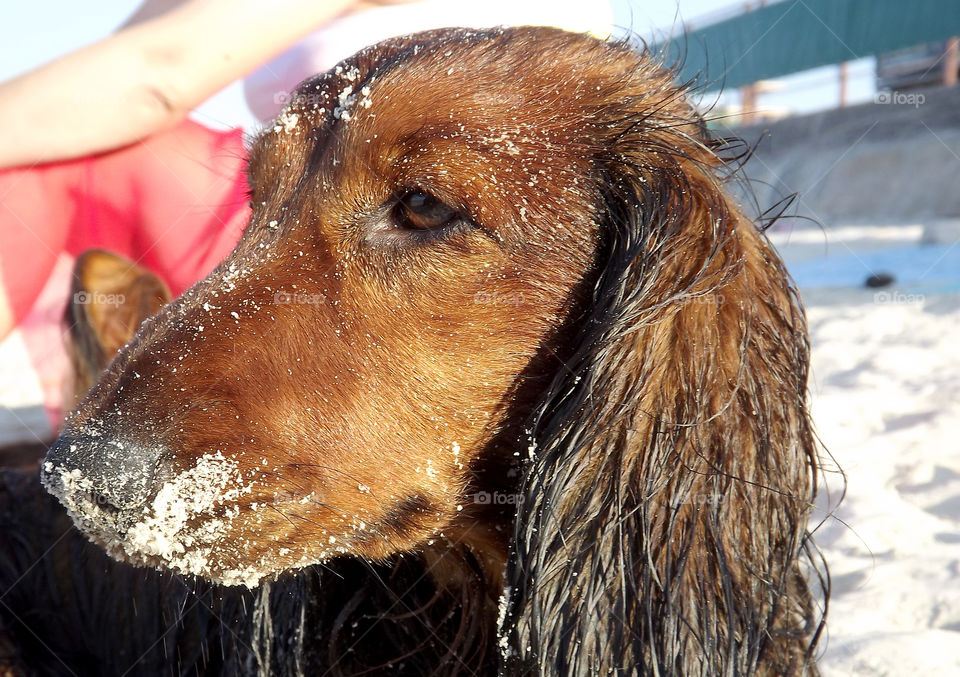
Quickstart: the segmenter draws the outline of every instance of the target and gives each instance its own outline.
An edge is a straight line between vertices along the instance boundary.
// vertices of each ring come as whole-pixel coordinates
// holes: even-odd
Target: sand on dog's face
[[[240,510],[236,500],[250,487],[244,487],[235,462],[219,453],[202,456],[194,467],[165,482],[145,509],[137,508],[135,517],[122,510],[106,509],[94,490],[93,482],[78,469],[68,470],[48,462],[44,466],[46,488],[64,504],[72,518],[94,540],[102,544],[113,556],[146,566],[161,564],[179,573],[197,575],[229,585],[255,585],[264,574],[253,567],[226,570],[216,557],[230,522],[237,517]]]
[[[80,529],[116,559],[138,565],[169,569],[177,573],[198,576],[221,585],[255,587],[265,578],[286,570],[303,568],[349,552],[346,542],[331,536],[319,543],[297,545],[278,542],[269,536],[278,519],[287,520],[290,504],[301,505],[313,501],[313,494],[302,497],[275,492],[272,501],[251,501],[250,496],[264,480],[245,481],[237,463],[219,452],[202,456],[193,467],[164,482],[146,506],[118,510],[109,506],[95,490],[93,481],[77,469],[67,470],[48,461],[44,465],[43,483],[47,490],[59,499]],[[369,530],[367,523],[354,520],[351,527],[356,534]],[[361,485],[357,491],[368,493],[370,489]]]

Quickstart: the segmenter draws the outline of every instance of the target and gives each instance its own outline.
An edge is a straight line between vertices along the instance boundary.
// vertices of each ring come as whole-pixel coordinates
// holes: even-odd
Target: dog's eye
[[[439,229],[453,222],[458,216],[457,211],[442,202],[430,194],[420,191],[414,191],[406,194],[398,201],[394,214],[397,224],[403,228],[424,231]]]

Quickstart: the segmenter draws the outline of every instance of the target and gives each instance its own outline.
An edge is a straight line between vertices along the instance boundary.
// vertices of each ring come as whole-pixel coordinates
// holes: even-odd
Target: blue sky
[[[4,2],[0,10],[0,82],[109,34],[140,4],[139,0],[99,0],[95,3],[78,3],[74,0],[48,0],[34,3]],[[616,25],[648,38],[662,38],[683,21],[696,25],[735,13],[744,6],[744,0],[612,0]],[[836,99],[836,67],[826,67],[785,79],[789,91],[763,96],[760,100],[761,107],[786,108],[799,112],[829,107]],[[195,116],[208,125],[224,127],[252,124],[252,117],[247,113],[239,86],[231,86],[200,107]],[[873,59],[867,59],[850,64],[850,99],[853,103],[873,96]],[[728,92],[721,97],[720,103],[736,102],[737,92]]]

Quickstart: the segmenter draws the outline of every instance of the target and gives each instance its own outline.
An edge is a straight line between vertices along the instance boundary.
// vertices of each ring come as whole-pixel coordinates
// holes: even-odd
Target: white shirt
[[[244,81],[244,92],[251,111],[263,122],[273,119],[289,100],[289,95],[301,81],[318,73],[324,72],[362,48],[388,38],[431,29],[456,26],[478,28],[501,26],[537,25],[551,26],[608,37],[612,29],[613,14],[609,0],[424,0],[414,3],[379,7],[341,17],[328,22],[325,26],[253,72]]]

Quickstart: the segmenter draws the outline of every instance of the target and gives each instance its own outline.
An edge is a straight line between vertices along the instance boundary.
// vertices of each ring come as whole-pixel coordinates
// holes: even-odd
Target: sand
[[[957,290],[960,268],[942,265],[960,254],[960,248],[946,244],[920,245],[918,228],[873,228],[828,229],[827,233],[808,232],[774,235],[797,278],[807,307],[813,351],[811,392],[813,415],[820,437],[846,475],[846,497],[835,507],[844,483],[838,475],[829,476],[830,494],[822,497],[817,541],[827,559],[833,583],[825,649],[820,664],[824,676],[960,675],[960,452],[960,294]],[[877,261],[899,281],[885,289],[866,289],[836,283],[877,273]],[[937,247],[935,265],[922,265]]]

